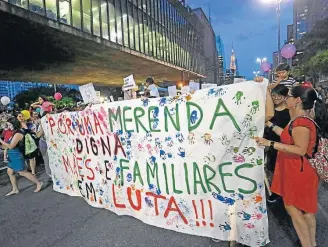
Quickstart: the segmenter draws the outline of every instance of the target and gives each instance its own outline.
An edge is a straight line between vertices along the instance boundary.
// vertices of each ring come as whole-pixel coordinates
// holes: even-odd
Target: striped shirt
[[[283,85],[290,89],[292,87],[297,85],[297,83],[295,79],[291,77],[287,77],[289,78],[285,80],[283,80],[278,84]]]

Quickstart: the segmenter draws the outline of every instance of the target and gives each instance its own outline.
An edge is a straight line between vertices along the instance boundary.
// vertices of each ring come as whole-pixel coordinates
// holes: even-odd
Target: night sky
[[[256,62],[256,57],[266,57],[272,62],[272,53],[277,50],[277,32],[276,9],[275,4],[264,4],[262,0],[186,0],[186,3],[192,8],[202,7],[208,17],[209,11],[209,3],[211,7],[211,15],[212,25],[216,34],[221,36],[223,40],[225,51],[226,64],[229,65],[232,43],[237,57],[240,74],[245,76],[249,79],[253,77],[253,70],[259,70],[259,66]],[[282,5],[281,28],[282,26],[282,44],[286,40],[287,34],[287,25],[293,22],[293,0],[283,0]]]

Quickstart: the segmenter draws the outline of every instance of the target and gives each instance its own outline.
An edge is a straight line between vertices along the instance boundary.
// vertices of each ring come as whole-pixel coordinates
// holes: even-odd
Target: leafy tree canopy
[[[59,101],[55,101],[53,97],[54,93],[54,89],[51,87],[42,87],[32,88],[28,90],[22,92],[16,95],[14,99],[15,103],[17,104],[19,108],[23,109],[27,109],[29,105],[37,101],[38,97],[42,95],[48,97],[49,101],[56,103],[56,107],[74,106],[73,105],[77,103],[75,102],[82,101],[82,98],[79,91],[75,89],[68,88],[63,86],[57,86],[57,90],[56,91],[62,94],[63,98]]]

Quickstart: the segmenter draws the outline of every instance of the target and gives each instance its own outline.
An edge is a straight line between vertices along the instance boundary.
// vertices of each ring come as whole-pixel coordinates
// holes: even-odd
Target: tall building
[[[211,83],[218,84],[218,77],[219,71],[218,58],[217,60],[218,55],[217,50],[215,33],[209,20],[202,9],[198,8],[193,10],[193,13],[195,13],[203,27],[200,31],[203,32],[203,46],[205,65],[205,73],[206,79],[204,79],[205,84],[206,83]]]
[[[287,26],[287,39],[286,43],[289,44],[294,44],[294,25],[292,24],[288,25]]]
[[[294,3],[294,12],[293,16],[294,22],[294,40],[296,41],[303,37],[302,36],[308,32],[308,28],[307,24],[309,15],[309,4],[311,0],[295,0]]]
[[[224,45],[222,40],[220,36],[218,35],[216,38],[216,44],[218,56],[218,63],[219,69],[218,73],[219,79],[219,84],[223,84],[225,79],[225,75],[226,67],[225,58]]]
[[[295,0],[294,3],[294,41],[299,40],[303,35],[312,30],[315,25],[317,21],[322,20],[328,17],[328,0]]]
[[[237,67],[236,62],[236,58],[233,47],[232,50],[232,51],[230,59],[230,68],[232,77],[236,75]]]
[[[0,97],[5,96],[9,97],[12,101],[16,95],[24,91],[28,90],[32,88],[45,87],[50,87],[54,86],[52,84],[44,83],[23,82],[21,82],[1,81],[0,82]],[[64,85],[67,87],[74,89],[78,89],[78,85]]]

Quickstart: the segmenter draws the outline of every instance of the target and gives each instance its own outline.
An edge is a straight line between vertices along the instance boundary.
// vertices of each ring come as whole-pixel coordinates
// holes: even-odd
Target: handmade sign
[[[100,102],[100,98],[97,94],[97,93],[94,88],[94,85],[91,83],[86,84],[81,86],[79,86],[79,90],[83,99],[84,103],[87,104],[92,103],[96,104]]]
[[[131,75],[129,76],[125,78],[124,78],[123,82],[124,82],[122,89],[124,91],[135,89],[137,87],[134,79],[133,75]]]
[[[229,241],[234,240],[250,246],[262,246],[268,243],[268,225],[264,183],[263,149],[258,148],[252,137],[263,134],[265,111],[266,83],[245,82],[245,83],[201,90],[192,95],[154,99],[140,99],[96,105],[84,111],[49,115],[43,119],[42,125],[45,130],[54,190],[73,196],[82,196],[91,206],[105,208],[121,215],[131,215],[148,224],[185,233],[216,238]]]
[[[176,86],[171,86],[169,87],[168,88],[168,92],[169,96],[172,96],[173,97],[177,95],[177,90]]]
[[[206,83],[202,84],[202,89],[205,89],[215,87],[215,88],[219,85],[215,84]]]

